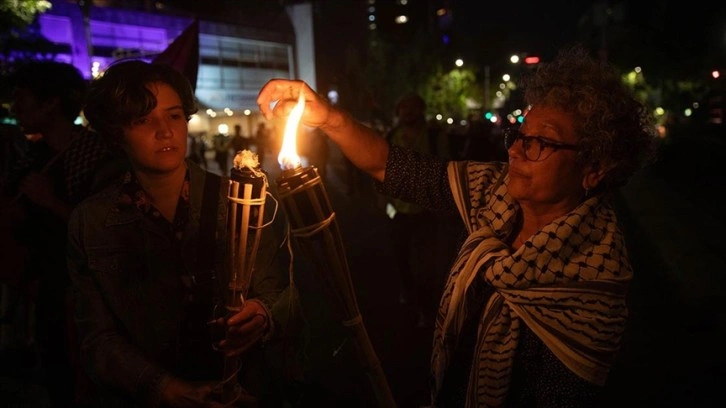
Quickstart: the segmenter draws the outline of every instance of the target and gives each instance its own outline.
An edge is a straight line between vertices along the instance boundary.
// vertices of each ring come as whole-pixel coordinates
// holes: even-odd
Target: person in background
[[[496,143],[493,134],[494,124],[488,120],[484,120],[475,114],[470,114],[467,119],[467,123],[465,133],[465,141],[462,153],[463,160],[480,161],[501,161],[506,160],[506,151]]]
[[[249,150],[249,139],[242,135],[241,125],[237,124],[234,127],[234,134],[230,141],[230,147],[232,151],[233,155],[234,155],[243,150]]]
[[[597,406],[612,365],[620,347],[628,316],[626,294],[633,275],[623,236],[607,198],[653,157],[656,132],[648,109],[633,96],[614,69],[595,60],[584,47],[575,45],[561,49],[554,61],[540,64],[525,84],[527,109],[522,126],[508,129],[505,140],[508,153],[507,162],[444,161],[389,143],[346,113],[329,104],[302,81],[275,79],[265,84],[257,96],[260,109],[267,118],[287,116],[302,91],[307,100],[301,124],[322,129],[358,167],[370,174],[384,192],[438,211],[456,212],[469,233],[452,265],[441,299],[434,330],[431,364],[432,405],[444,407],[503,406]]]
[[[229,279],[227,237],[228,178],[205,171],[186,158],[188,120],[197,108],[191,86],[181,74],[166,65],[127,60],[110,66],[103,76],[92,82],[84,111],[91,127],[111,142],[120,146],[128,157],[129,169],[119,180],[83,202],[71,215],[67,256],[76,300],[76,319],[80,332],[82,361],[97,390],[101,406],[222,407],[218,388],[224,381],[240,382],[242,388],[237,404],[281,406],[284,395],[273,382],[287,377],[267,363],[263,355],[289,343],[286,319],[298,311],[276,234],[271,225],[264,229],[249,290],[241,310],[227,317],[222,313]],[[243,356],[240,373],[223,379],[223,358]],[[224,335],[216,338],[209,330],[219,326]]]
[[[229,170],[228,167],[230,152],[230,142],[227,135],[221,133],[217,133],[212,140],[212,146],[215,153],[214,157],[219,169],[220,175],[227,175]]]
[[[203,142],[199,136],[190,134],[187,140],[188,151],[187,156],[190,160],[201,167],[202,167],[202,158],[200,154],[200,149],[199,144]]]
[[[27,151],[29,142],[28,138],[23,134],[19,125],[5,122],[6,119],[11,118],[9,110],[0,105],[0,191],[6,192],[6,183],[8,183],[11,172],[11,166]]]
[[[264,164],[267,153],[271,150],[271,141],[270,130],[266,126],[264,122],[259,122],[255,134],[254,143],[256,147],[256,152],[258,156],[261,167]]]
[[[208,171],[208,164],[206,156],[207,148],[207,132],[202,132],[197,135],[198,139],[197,147],[198,151],[197,155],[200,159],[199,165],[204,169]]]
[[[413,305],[418,315],[417,326],[424,327],[431,325],[435,316],[436,308],[438,279],[435,278],[437,237],[438,215],[414,203],[392,197],[388,200],[393,212],[390,225],[392,246],[401,284],[400,303]],[[395,109],[396,125],[387,133],[386,138],[391,145],[401,146],[423,154],[437,155],[436,147],[438,140],[437,134],[433,134],[425,116],[426,104],[422,97],[413,92],[400,97]]]
[[[27,150],[16,156],[9,166],[2,194],[5,205],[2,210],[3,224],[11,229],[13,242],[26,250],[3,245],[3,250],[14,248],[11,253],[3,254],[3,259],[25,253],[27,256],[18,271],[28,296],[37,290],[36,295],[29,298],[35,309],[35,331],[30,333],[39,350],[40,364],[53,406],[74,406],[81,398],[78,381],[74,385],[74,372],[71,359],[75,332],[70,315],[69,295],[70,281],[65,261],[66,231],[69,214],[78,203],[112,179],[119,169],[113,165],[118,163],[120,155],[98,135],[76,122],[80,114],[87,83],[81,74],[72,64],[50,61],[28,63],[17,70],[10,79],[14,89],[11,110],[23,134],[28,135]]]

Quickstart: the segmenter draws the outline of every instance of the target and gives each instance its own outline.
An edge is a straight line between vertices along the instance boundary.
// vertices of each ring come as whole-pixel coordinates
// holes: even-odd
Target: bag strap
[[[215,254],[217,245],[216,244],[217,215],[219,204],[219,192],[221,181],[221,177],[215,174],[209,173],[205,178],[200,218],[198,249],[197,263],[198,267],[196,280],[206,282],[215,278],[214,274],[216,258]]]

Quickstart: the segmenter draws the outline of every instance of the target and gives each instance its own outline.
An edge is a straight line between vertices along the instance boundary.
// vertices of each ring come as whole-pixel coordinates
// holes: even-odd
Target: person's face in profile
[[[180,97],[168,84],[161,82],[154,82],[146,86],[156,97],[157,103],[154,109],[145,116],[137,118],[124,128],[124,148],[135,170],[150,173],[165,173],[172,172],[182,166],[186,155],[186,147],[188,130],[186,117],[183,110]]]
[[[13,99],[11,107],[11,112],[17,120],[23,132],[27,134],[41,133],[46,122],[52,115],[53,111],[57,106],[58,102],[58,98],[52,98],[47,101],[42,101],[28,89],[17,87],[13,93]]]
[[[511,195],[520,202],[527,202],[528,205],[538,207],[543,211],[556,208],[571,208],[579,202],[583,194],[583,186],[584,171],[577,162],[577,151],[572,149],[558,149],[545,144],[543,148],[536,139],[527,144],[522,140],[517,140],[508,148],[509,160],[509,177],[508,188]],[[520,131],[523,136],[542,138],[546,143],[571,145],[576,146],[580,138],[576,133],[572,119],[568,113],[550,107],[534,107],[526,116]],[[535,152],[541,153],[534,157]],[[529,146],[529,152],[524,151]]]

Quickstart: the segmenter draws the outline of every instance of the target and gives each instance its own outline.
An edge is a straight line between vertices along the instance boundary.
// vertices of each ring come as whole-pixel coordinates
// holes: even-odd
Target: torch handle
[[[245,265],[240,265],[238,260],[238,264],[235,267],[230,285],[230,289],[232,293],[231,300],[232,304],[228,305],[231,308],[241,308],[241,304],[238,303],[240,293],[238,293],[247,282],[244,282],[247,277],[246,269],[248,262],[244,262]],[[244,204],[242,208],[241,220],[237,253],[237,256],[244,260],[246,260],[249,230],[250,208],[250,204]],[[252,185],[245,183],[243,186],[243,192],[242,196],[243,202],[247,203],[250,201],[252,193]]]
[[[242,184],[242,199],[244,204],[240,206],[236,203],[231,203],[229,216],[230,236],[229,254],[230,264],[230,275],[228,290],[229,292],[226,303],[227,314],[230,316],[240,311],[244,305],[248,276],[246,272],[248,262],[247,252],[250,212],[250,202],[253,186],[249,184]],[[223,375],[221,386],[221,401],[228,406],[236,401],[241,394],[241,387],[236,378],[241,366],[240,357],[224,357]],[[240,183],[230,183],[230,196],[238,198]],[[237,217],[242,218],[239,223]]]
[[[291,233],[304,253],[314,264],[314,269],[322,281],[326,294],[339,312],[354,346],[356,355],[371,384],[379,406],[383,408],[392,408],[396,406],[383,370],[362,321],[339,228],[325,188],[315,168],[308,168],[285,173],[278,180],[279,192],[282,204],[291,225]]]
[[[353,340],[354,349],[359,361],[366,373],[374,391],[375,396],[379,406],[383,408],[395,408],[396,404],[388,383],[383,369],[371,343],[366,329],[361,316],[359,314],[358,317],[347,321],[343,321],[343,325],[349,332],[349,334]]]
[[[254,188],[253,184],[232,182],[230,189],[230,195],[236,198],[230,205],[230,241],[229,250],[230,268],[229,291],[227,309],[231,312],[238,312],[241,307],[250,285],[256,259],[257,251],[261,237],[264,220],[264,199],[267,190],[263,184],[259,193],[262,198],[253,200]],[[238,197],[241,188],[242,197]]]

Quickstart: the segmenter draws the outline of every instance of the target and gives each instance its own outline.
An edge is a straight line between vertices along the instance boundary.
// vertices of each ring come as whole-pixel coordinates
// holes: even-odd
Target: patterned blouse
[[[180,242],[184,231],[188,222],[190,193],[189,186],[189,171],[187,170],[176,208],[174,220],[170,222],[164,217],[158,209],[154,207],[133,172],[129,171],[123,176],[122,180],[121,193],[118,200],[117,208],[121,209],[123,207],[134,206],[144,214],[149,219],[168,232],[170,236],[174,238],[175,242]]]

